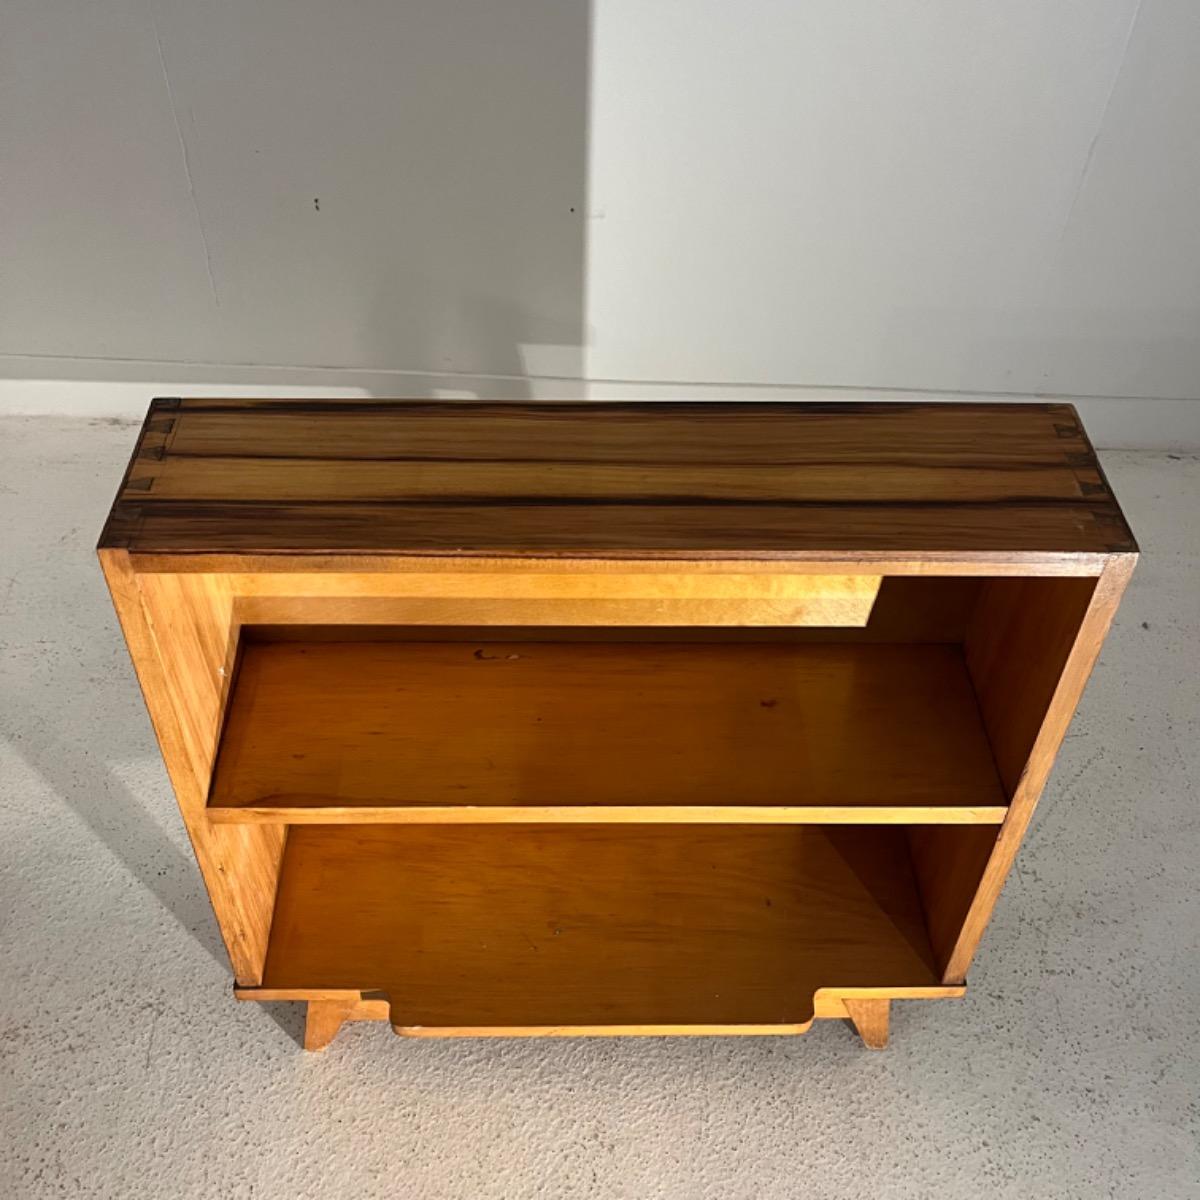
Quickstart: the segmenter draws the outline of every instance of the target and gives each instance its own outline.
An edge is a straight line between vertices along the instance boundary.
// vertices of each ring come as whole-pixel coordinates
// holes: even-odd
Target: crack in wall
[[[211,252],[203,220],[199,207],[191,169],[188,150],[179,119],[175,95],[169,75],[162,38],[157,19],[154,1],[150,0],[149,11],[157,49],[158,57],[166,89],[175,131],[179,146],[190,199],[202,245],[206,272],[215,307],[220,307],[220,300],[213,270]]]
[[[1089,144],[1059,236],[1059,244],[1065,240],[1092,166],[1096,150],[1104,129],[1115,93],[1123,72],[1135,30],[1140,18],[1144,0],[1137,0],[1126,33],[1117,67],[1103,104],[1095,132]]]

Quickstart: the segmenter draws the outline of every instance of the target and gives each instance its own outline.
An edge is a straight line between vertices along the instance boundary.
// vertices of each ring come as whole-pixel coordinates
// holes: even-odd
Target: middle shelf
[[[736,641],[255,641],[244,643],[216,761],[208,809],[212,821],[311,824],[434,822],[651,822],[999,824],[1007,807],[960,644]]]

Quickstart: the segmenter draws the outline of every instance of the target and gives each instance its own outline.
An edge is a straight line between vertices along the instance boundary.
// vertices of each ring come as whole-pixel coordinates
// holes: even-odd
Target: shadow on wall
[[[223,15],[175,5],[165,28],[167,60],[179,105],[194,102],[198,129],[183,128],[183,141],[198,140],[196,198],[212,244],[211,265],[221,297],[222,344],[242,347],[236,363],[354,364],[344,382],[355,386],[370,369],[499,376],[503,398],[528,398],[527,374],[582,374],[591,24],[590,0],[413,0],[401,5],[374,4],[351,13],[311,1],[289,8],[285,19]],[[247,180],[245,166],[260,148],[271,160],[272,180]],[[366,394],[404,395],[406,375],[365,384]],[[196,64],[222,60],[221,44],[238,46],[219,82]],[[275,218],[279,200],[293,213],[283,228]],[[235,253],[240,246],[259,260],[253,269]],[[295,321],[302,323],[305,345],[297,347]],[[220,148],[208,146],[208,129],[221,137]]]
[[[307,2],[281,27],[256,14],[236,38],[228,14],[180,5],[160,8],[161,48],[175,103],[196,113],[181,123],[181,144],[197,136],[195,127],[230,130],[233,139],[208,141],[192,156],[197,214],[209,230],[220,339],[236,329],[247,362],[272,362],[292,307],[270,303],[297,286],[295,231],[280,233],[269,193],[234,165],[258,143],[293,168],[301,157],[269,142],[303,137],[312,180],[329,180],[333,193],[317,207],[322,183],[304,182],[313,195],[303,270],[313,307],[341,329],[325,340],[314,322],[310,362],[360,362],[368,365],[339,379],[340,386],[378,395],[436,394],[436,380],[369,375],[370,367],[512,377],[479,381],[479,396],[529,397],[528,373],[580,375],[583,342],[590,6],[585,0],[419,1],[373,8],[362,21]],[[3,717],[6,738],[110,853],[217,962],[228,965],[199,876],[182,840],[171,836],[179,821],[91,545],[121,475],[114,465],[71,502],[95,527],[72,529],[69,543],[30,587],[23,610],[29,641],[47,648]],[[308,77],[342,87],[323,96],[330,114],[319,129],[306,126],[285,91]],[[241,375],[271,386],[328,381],[336,371]],[[169,375],[171,367],[112,362],[114,380]],[[152,321],[147,344],[111,347],[119,357],[154,359]],[[228,61],[204,54],[207,44],[230,36]],[[206,373],[237,384],[240,369],[228,366]],[[107,452],[91,446],[85,461],[107,468]],[[122,466],[135,434],[122,428],[119,456]],[[397,135],[389,144],[378,133],[391,122]],[[253,260],[242,262],[237,249],[255,246]],[[369,110],[376,117],[365,133],[361,121]]]
[[[27,78],[55,74],[57,105],[39,112],[38,136],[21,128],[22,187],[8,218],[29,233],[14,250],[13,278],[29,276],[30,286],[6,317],[0,345],[6,375],[28,354],[57,376],[63,364],[88,362],[92,382],[136,380],[129,368],[156,366],[157,383],[170,383],[174,364],[185,379],[266,384],[285,393],[295,379],[380,394],[414,393],[437,396],[439,374],[494,376],[504,396],[528,395],[528,372],[578,374],[582,359],[591,27],[590,0],[369,0],[347,7],[316,0],[264,0],[254,5],[196,5],[160,0],[123,24],[90,12],[69,23],[39,10],[18,31],[31,57]],[[77,44],[103,69],[107,86],[61,73],[62,55]],[[89,203],[62,205],[64,189]]]
[[[527,0],[499,5],[483,0],[446,4],[442,0],[402,6],[394,50],[397,57],[389,100],[404,131],[401,145],[421,145],[427,153],[392,165],[397,191],[388,198],[390,255],[379,258],[360,358],[382,367],[413,366],[435,373],[506,375],[503,399],[530,398],[527,375],[583,375],[584,311],[591,13],[588,0]],[[489,398],[487,380],[475,394]]]

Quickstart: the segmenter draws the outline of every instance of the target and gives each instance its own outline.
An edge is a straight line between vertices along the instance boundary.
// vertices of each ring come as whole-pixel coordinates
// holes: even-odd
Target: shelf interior
[[[799,640],[470,640],[246,641],[227,714],[210,797],[210,817],[223,821],[568,820],[672,820],[999,823],[1007,804],[959,643],[804,642]]]
[[[665,1026],[702,1029],[801,1025],[813,1016],[813,995],[819,987],[930,987],[939,984],[903,828],[795,825],[782,828],[600,824],[495,826],[303,826],[289,830],[262,986],[268,989],[349,989],[385,991],[391,1001],[393,1023],[413,1027],[460,1029]]]

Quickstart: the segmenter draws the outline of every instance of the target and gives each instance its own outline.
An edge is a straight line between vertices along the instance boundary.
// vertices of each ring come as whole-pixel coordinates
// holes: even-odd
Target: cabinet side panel
[[[1009,811],[946,964],[942,979],[949,984],[963,981],[1039,798],[1136,561],[1136,554],[1113,555],[1099,577],[991,581],[984,589],[968,634],[967,659],[1002,780],[1010,794]]]
[[[1013,799],[1097,584],[1094,577],[1059,578],[997,578],[981,582],[964,635],[964,652],[992,750],[1008,801]],[[941,969],[948,967],[996,845],[997,829],[964,830],[921,826],[909,829],[909,843],[933,946]]]
[[[231,623],[232,606],[226,590],[210,576],[190,576],[184,585],[176,577],[158,576],[144,590],[125,550],[101,549],[100,558],[181,813],[239,984],[254,985],[261,981],[285,835],[283,826],[230,827],[212,826],[205,814],[206,796],[238,633]]]
[[[191,771],[199,791],[206,795],[220,732],[221,715],[231,682],[238,636],[227,577],[211,575],[135,575],[134,580],[157,652],[162,675],[174,708]]]
[[[932,947],[939,972],[945,972],[997,841],[998,829],[993,825],[970,826],[914,825],[907,830],[910,855]]]
[[[1010,800],[1015,793],[1098,582],[1093,577],[1072,578],[993,579],[984,584],[969,624],[965,644],[966,659],[998,769]]]

